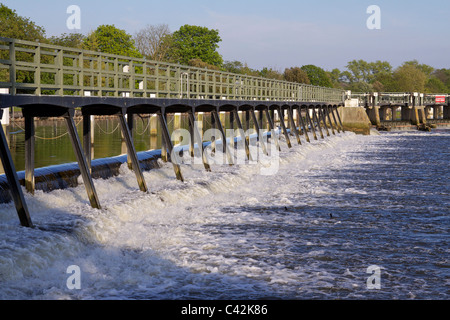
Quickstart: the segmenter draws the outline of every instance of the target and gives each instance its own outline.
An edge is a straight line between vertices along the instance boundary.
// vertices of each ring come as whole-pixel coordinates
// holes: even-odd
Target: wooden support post
[[[130,136],[132,143],[133,141],[133,137],[134,119],[134,114],[126,114],[126,118]],[[127,157],[128,168],[133,169],[133,165],[132,160],[130,156]],[[127,149],[128,151],[128,147],[127,145]]]
[[[178,180],[183,181],[184,181],[184,179],[181,172],[180,166],[177,161],[177,158],[173,151],[173,145],[170,136],[166,120],[162,112],[159,112],[158,115],[162,129],[162,132],[163,138],[168,148],[168,151],[170,155],[171,161],[172,162],[175,174]]]
[[[250,128],[250,112],[251,111],[247,110],[245,112],[245,130],[247,133]]]
[[[217,128],[220,132],[222,136],[222,141],[223,153],[226,155],[229,166],[233,164],[233,157],[229,149],[226,139],[226,134],[225,132],[217,110],[212,111],[213,114],[215,119],[215,123]]]
[[[336,112],[339,123],[341,127],[342,132],[345,133],[345,132],[341,119],[340,115],[338,111],[338,109],[336,106]]]
[[[248,133],[249,133],[250,125],[250,114],[249,110],[246,110],[244,114],[245,114],[245,132]],[[250,143],[249,139],[250,139],[249,135],[246,135],[247,144],[249,145]]]
[[[298,111],[299,115],[299,119],[302,129],[303,133],[304,131],[306,141],[309,142],[310,142],[310,141],[307,131],[305,124],[301,115],[301,109],[300,106]]]
[[[204,154],[203,142],[198,128],[196,124],[196,122],[195,115],[193,111],[189,111],[188,114],[190,126],[192,128],[193,136],[195,137],[191,138],[191,141],[197,140],[199,150],[201,153],[202,160],[206,171],[210,172],[211,170],[209,163],[205,153]],[[194,156],[194,153],[191,155]]]
[[[167,153],[168,146],[168,142],[166,142],[166,139],[164,133],[163,123],[161,120],[159,114],[158,117],[160,120],[160,124],[162,133],[161,144],[161,158],[164,162],[168,162],[168,151]],[[166,125],[167,127],[167,117],[165,112],[164,111],[161,115],[163,118]]]
[[[263,152],[267,155],[268,155],[268,152],[265,144],[263,140],[263,136],[261,131],[260,126],[258,123],[254,109],[252,109],[251,112],[254,123],[257,133],[259,145],[262,147]]]
[[[328,118],[328,122],[329,122],[331,130],[333,135],[335,135],[335,133],[332,122],[330,116],[329,112],[329,108],[328,106],[324,106],[325,113],[327,118]]]
[[[387,121],[387,107],[385,106],[381,106],[379,110],[379,113],[380,121]],[[411,119],[410,117],[410,120],[412,120],[412,116],[410,112]]]
[[[286,140],[286,142],[289,148],[293,148],[292,147],[290,140],[289,135],[286,128],[284,120],[284,117],[282,111],[280,107],[278,107],[277,110],[277,112],[279,116],[280,120],[280,124],[282,128],[282,130],[285,136]]]
[[[131,163],[132,170],[135,172],[139,187],[142,192],[147,192],[148,190],[139,162],[135,148],[132,140],[132,136],[129,128],[125,119],[125,112],[127,111],[122,110],[118,115],[123,137],[124,137],[127,148],[127,161],[129,165]],[[128,117],[133,116],[129,114]]]
[[[259,112],[258,110],[259,122],[259,126],[260,128],[264,128],[263,117],[263,113],[261,109]]]
[[[96,192],[86,159],[82,150],[81,145],[75,125],[73,120],[73,116],[74,110],[69,110],[64,116],[67,126],[69,135],[75,155],[77,159],[79,167],[85,186],[91,205],[94,208],[101,209],[100,203]]]
[[[265,110],[266,116],[270,131],[271,131],[271,137],[279,151],[281,151],[281,148],[279,143],[278,136],[276,135],[274,126],[273,121],[268,108],[266,109]]]
[[[91,136],[92,134],[91,129],[92,131],[91,124],[91,115],[87,114],[83,116],[83,148],[87,164],[89,168],[90,172],[92,172],[91,163],[92,156],[91,153],[92,143]]]
[[[217,126],[216,125],[216,120],[214,115],[212,111],[211,114],[211,119],[210,117],[211,125],[211,129],[213,129],[212,133],[213,131],[214,133]],[[211,147],[212,153],[215,153],[216,149],[216,141],[217,137],[214,136],[214,140],[213,138],[211,142]]]
[[[193,112],[188,112],[189,122],[189,134],[190,138],[189,145],[189,153],[192,158],[196,157],[195,156],[195,145],[196,135],[195,130],[197,130],[195,127],[195,119],[193,122],[191,119],[191,115],[189,115]],[[202,143],[201,139],[198,139],[199,143],[199,149],[202,150],[200,144],[202,144]]]
[[[35,148],[35,133],[34,116],[27,114],[25,110],[23,110],[25,121],[25,188],[29,193],[34,195],[35,191],[35,176],[34,172]]]
[[[441,119],[450,119],[450,102],[448,102],[448,104],[443,106],[443,118]],[[450,97],[446,100],[449,101],[450,101]]]
[[[235,118],[239,133],[244,144],[247,157],[248,161],[252,160],[252,157],[251,157],[249,144],[246,138],[246,135],[242,126],[242,125],[237,109],[235,109],[233,110],[234,114],[234,118]]]
[[[233,155],[236,148],[236,144],[237,145],[235,142],[234,131],[234,114],[231,110],[231,112],[229,112],[229,120],[231,132],[233,132],[233,134],[230,138],[231,141],[230,142],[231,145],[233,150]]]
[[[320,134],[322,139],[324,139],[324,135],[320,124],[320,118],[318,116],[318,112],[316,112],[316,109],[313,105],[313,117],[315,121],[316,122],[319,129]],[[320,117],[320,114],[319,115]]]
[[[290,130],[293,131],[294,131],[295,136],[299,145],[303,144],[301,142],[301,141],[297,128],[297,127],[294,120],[293,113],[291,107],[290,107],[287,109],[290,126]]]
[[[326,119],[323,111],[323,107],[321,106],[318,107],[319,113],[319,115],[323,122],[327,136],[330,136],[330,131],[329,133],[328,127],[326,123]]]
[[[10,152],[9,148],[3,128],[3,126],[0,126],[0,156],[10,190],[11,195],[14,202],[15,206],[21,225],[25,227],[34,227],[30,217],[27,205],[25,201],[24,197],[19,181],[17,174]],[[3,112],[0,108],[0,119]]]
[[[334,108],[332,107],[330,107],[333,120],[334,120],[334,123],[339,134],[340,132],[340,128],[338,122],[337,123],[336,117],[334,113]]]
[[[310,128],[310,130],[313,134],[314,138],[314,140],[318,140],[316,133],[315,127],[313,123],[309,114],[309,110],[310,109],[306,108],[305,113],[306,120],[309,124]],[[301,110],[301,106],[299,109]]]

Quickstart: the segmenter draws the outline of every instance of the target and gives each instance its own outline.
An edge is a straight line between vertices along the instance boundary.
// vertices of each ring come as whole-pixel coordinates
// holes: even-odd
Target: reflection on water
[[[35,119],[35,168],[66,163],[75,162],[76,158],[68,135],[65,120],[53,118],[44,119]],[[96,117],[90,130],[94,133],[91,152],[93,159],[99,159],[126,154],[126,146],[122,135],[117,117]],[[161,148],[161,130],[156,115],[135,115],[133,133],[134,144],[137,152]],[[17,171],[22,171],[25,167],[25,137],[24,122],[20,120],[11,121],[11,125],[4,127],[14,163]],[[168,129],[171,133],[176,129],[189,129],[189,120],[187,114],[167,114]],[[203,132],[211,127],[211,115],[199,113],[196,118],[199,123],[199,129]],[[74,121],[82,144],[82,119],[80,118]],[[229,127],[229,115],[221,114],[221,120],[225,128]],[[189,141],[180,141],[174,140],[175,144],[187,145]],[[246,125],[246,117],[241,115],[243,124]],[[0,174],[4,172],[0,162]],[[249,126],[252,126],[252,121],[249,121]]]

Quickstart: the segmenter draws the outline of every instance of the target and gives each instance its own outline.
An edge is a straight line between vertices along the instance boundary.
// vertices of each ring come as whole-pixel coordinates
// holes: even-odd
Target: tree
[[[283,74],[282,74],[278,71],[274,70],[271,68],[264,67],[263,69],[259,71],[259,76],[270,79],[281,80],[285,79],[284,78]]]
[[[293,67],[289,68],[286,68],[284,74],[284,78],[286,81],[295,82],[299,83],[310,84],[310,81],[306,72],[300,68],[298,67]]]
[[[368,82],[370,71],[369,63],[363,60],[353,60],[349,62],[348,62],[347,66],[346,66],[349,71],[351,75],[349,79],[351,83],[358,82]]]
[[[222,66],[222,70],[227,72],[239,74],[243,73],[242,70],[244,68],[244,64],[242,62],[238,61],[234,60],[236,61],[225,61]]]
[[[410,60],[412,61],[407,61],[402,64],[405,65],[410,65],[415,67],[420,70],[428,77],[429,77],[434,70],[434,68],[430,66],[425,64],[421,64],[416,60]]]
[[[323,69],[319,67],[312,65],[305,65],[300,68],[304,71],[305,71],[311,84],[316,86],[329,87],[333,87],[331,80]]]
[[[374,87],[370,84],[366,82],[362,81],[357,81],[359,82],[354,82],[350,84],[347,88],[347,90],[351,90],[353,92],[362,92],[366,93],[375,91],[374,90]]]
[[[134,39],[137,49],[142,55],[148,59],[158,61],[163,61],[170,62],[170,58],[169,54],[172,47],[172,35],[169,28],[167,24],[161,24],[157,25],[148,25],[144,28],[140,30],[135,34]]]
[[[275,73],[278,71],[273,71],[274,70],[270,71],[266,68],[265,68],[261,71],[255,70],[249,67],[248,67],[247,63],[245,63],[238,61],[225,61],[222,66],[221,70],[228,72],[233,73],[252,76],[263,76],[265,75],[272,76],[268,74],[272,71]]]
[[[341,80],[342,76],[342,72],[337,68],[335,68],[331,70],[333,71],[328,71],[326,72],[331,81],[333,85],[333,88],[338,88],[342,89],[343,88],[343,84]]]
[[[437,78],[433,76],[434,77],[429,78],[426,83],[425,86],[425,92],[428,93],[445,93],[449,91],[449,90],[442,81]]]
[[[220,67],[223,63],[222,56],[217,52],[218,44],[221,40],[218,30],[211,30],[205,27],[185,25],[173,33],[173,46],[171,52],[173,59],[180,64],[188,64],[191,59],[199,59],[206,63]]]
[[[426,74],[418,67],[412,64],[404,63],[403,65],[396,69],[393,75],[393,78],[395,82],[397,91],[402,92],[424,92],[426,82],[427,78]]]
[[[385,92],[385,86],[379,81],[377,80],[372,83],[372,87],[374,92]]]
[[[392,67],[388,61],[382,61],[378,60],[374,62],[367,62],[363,60],[353,60],[347,63],[347,68],[350,73],[350,82],[365,82],[369,83],[373,81],[378,73],[388,73],[392,72]]]
[[[438,69],[433,72],[432,75],[433,76],[440,80],[448,89],[449,91],[450,89],[450,69],[446,69],[442,68],[444,69]]]
[[[113,25],[100,25],[96,30],[92,32],[84,39],[83,48],[90,50],[119,55],[130,57],[143,57],[135,47],[135,44],[132,36],[128,34],[123,30],[117,28]]]
[[[199,68],[204,68],[212,70],[220,70],[220,68],[214,65],[209,64],[199,59],[191,59],[188,63],[189,66],[191,66]]]
[[[83,48],[83,44],[86,37],[82,34],[78,33],[70,33],[68,34],[64,33],[59,36],[53,36],[48,39],[52,44],[67,47],[69,47],[81,49]]]
[[[22,17],[17,14],[15,10],[12,10],[0,3],[0,37],[13,38],[31,41],[45,41],[45,28],[38,26],[33,22],[30,19]]]
[[[392,72],[380,72],[375,76],[373,84],[374,86],[374,90],[378,92],[396,92],[397,90],[397,85]]]

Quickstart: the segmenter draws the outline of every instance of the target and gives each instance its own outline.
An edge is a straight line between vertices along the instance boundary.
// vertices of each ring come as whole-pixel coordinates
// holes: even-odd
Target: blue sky
[[[168,24],[172,32],[185,24],[198,25],[219,30],[222,39],[219,50],[225,60],[238,60],[247,63],[251,68],[260,69],[264,67],[270,67],[280,71],[287,67],[313,64],[328,70],[336,68],[343,70],[349,61],[356,59],[389,61],[393,67],[399,66],[402,62],[414,59],[437,68],[450,68],[450,0],[409,1],[405,0],[344,0],[340,1],[322,0],[311,1],[295,0],[279,0],[275,1],[255,0],[91,0],[0,0],[5,5],[16,10],[19,15],[27,17],[45,28],[48,36],[71,32],[66,26],[66,21],[69,16],[66,12],[68,5],[78,5],[81,10],[81,33],[86,34],[103,24],[112,24],[132,34],[149,24]],[[366,22],[370,15],[366,11],[369,5],[378,5],[381,10],[381,29],[373,30],[367,29]]]

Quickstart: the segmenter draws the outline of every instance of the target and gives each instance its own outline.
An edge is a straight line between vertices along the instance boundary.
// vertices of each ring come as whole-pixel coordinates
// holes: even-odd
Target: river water
[[[300,145],[293,139],[293,148],[289,149],[282,143],[278,170],[272,174],[261,174],[261,164],[229,166],[213,164],[211,172],[206,172],[201,165],[182,165],[185,182],[176,181],[171,164],[162,163],[162,168],[143,173],[151,192],[146,194],[139,191],[135,176],[124,164],[121,175],[105,180],[94,180],[103,210],[94,210],[89,205],[84,186],[47,193],[37,191],[35,196],[25,195],[36,228],[20,228],[13,204],[0,204],[0,299],[438,299],[446,300],[450,297],[449,228],[449,192],[450,131],[436,129],[431,132],[393,132],[367,136],[346,133]],[[78,289],[70,286],[67,279],[77,274]],[[72,273],[72,266],[77,266],[78,272]]]

